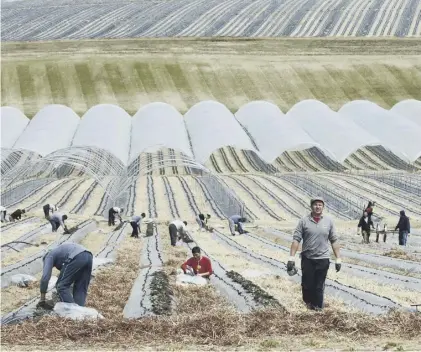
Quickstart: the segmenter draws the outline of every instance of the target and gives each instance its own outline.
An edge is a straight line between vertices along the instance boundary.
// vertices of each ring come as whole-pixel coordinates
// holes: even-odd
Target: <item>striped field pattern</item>
[[[2,3],[1,20],[2,24],[1,33],[3,41],[20,41],[95,38],[175,37],[212,37],[216,36],[247,37],[375,37],[383,36],[416,37],[421,36],[421,0],[224,0],[154,0],[113,1],[85,0],[25,0]]]

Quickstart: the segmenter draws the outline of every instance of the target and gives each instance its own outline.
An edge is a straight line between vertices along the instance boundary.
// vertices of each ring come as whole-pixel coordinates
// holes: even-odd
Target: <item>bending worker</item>
[[[60,213],[55,212],[54,214],[49,217],[49,220],[52,226],[52,232],[57,232],[58,228],[61,226],[64,228],[65,232],[69,232],[68,231],[67,227],[64,222],[68,219],[68,216]]]
[[[239,215],[233,215],[228,219],[229,225],[230,230],[232,235],[235,236],[235,234],[236,228],[239,233],[239,234],[243,234],[246,233],[246,232],[243,227],[245,225],[243,225],[247,220]]]
[[[125,209],[117,207],[113,207],[109,209],[108,218],[108,225],[110,226],[114,226],[115,224],[115,217],[118,216],[121,223],[122,221],[121,213],[122,214],[124,210]]]
[[[21,220],[22,214],[25,214],[26,211],[24,209],[20,210],[22,209],[18,209],[14,211],[10,216],[10,217],[13,222],[17,220]]]
[[[186,236],[188,236],[186,227],[188,222],[179,220],[173,220],[169,225],[169,232],[171,244],[171,246],[176,246],[177,239]]]
[[[206,215],[206,218],[204,214],[199,214],[196,218],[196,222],[198,223],[200,231],[201,230],[208,230],[207,222],[211,217],[211,215],[209,214]]]
[[[371,228],[375,229],[374,226],[373,222],[370,217],[369,217],[367,212],[364,212],[363,216],[360,219],[358,226],[358,228],[361,228],[363,239],[363,243],[368,244],[369,242],[370,234],[370,230]]]
[[[57,292],[61,302],[71,303],[75,303],[81,306],[85,306],[86,298],[91,277],[93,262],[93,258],[92,253],[79,244],[67,242],[60,245],[46,254],[43,259],[43,272],[40,285],[41,298],[37,306],[47,309],[52,309],[55,305],[50,301],[46,301],[46,294],[53,267],[61,271],[60,272],[56,285]],[[73,284],[73,295],[70,289]]]
[[[202,256],[200,248],[196,246],[196,247],[192,248],[192,254],[193,256],[180,266],[185,275],[187,271],[193,271],[194,275],[203,277],[208,279],[213,272],[211,262],[209,258]]]
[[[299,222],[295,230],[290,251],[290,258],[287,265],[287,271],[292,274],[296,273],[295,264],[295,255],[299,247],[300,242],[303,241],[301,257],[302,281],[302,292],[303,300],[309,309],[322,309],[324,305],[324,291],[325,281],[330,263],[330,256],[328,242],[330,242],[336,258],[336,271],[339,272],[341,268],[340,250],[334,225],[331,219],[323,215],[324,200],[320,197],[311,200],[311,214],[303,217]]]
[[[406,246],[408,234],[410,234],[410,222],[409,217],[407,217],[404,210],[400,210],[400,216],[399,221],[395,229],[396,230],[400,229],[399,230],[399,245]]]
[[[133,229],[131,237],[138,238],[139,238],[139,234],[141,233],[141,227],[142,219],[144,219],[146,215],[145,213],[142,213],[141,216],[133,216],[133,217],[130,223]]]
[[[50,212],[52,215],[54,212],[59,210],[58,207],[53,204],[47,204],[43,206],[43,211],[46,219],[47,218],[50,216]]]

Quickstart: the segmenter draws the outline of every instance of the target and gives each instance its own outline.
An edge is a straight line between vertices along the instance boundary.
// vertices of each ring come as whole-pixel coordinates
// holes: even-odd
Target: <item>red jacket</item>
[[[192,257],[185,262],[181,267],[184,272],[186,272],[188,266],[192,267],[193,270],[195,274],[199,273],[200,274],[208,272],[210,276],[213,272],[211,262],[207,257],[202,256],[199,260],[194,257]]]

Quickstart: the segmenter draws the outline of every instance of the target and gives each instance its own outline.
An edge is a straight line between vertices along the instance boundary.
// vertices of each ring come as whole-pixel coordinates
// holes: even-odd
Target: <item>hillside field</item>
[[[305,99],[319,99],[335,110],[350,100],[368,99],[387,109],[403,99],[421,99],[421,41],[414,39],[199,39],[137,39],[2,43],[1,97],[3,106],[16,106],[30,118],[46,104],[63,104],[69,106],[81,115],[94,105],[102,103],[118,104],[132,115],[142,106],[150,102],[159,101],[170,103],[183,113],[197,102],[210,99],[222,102],[233,112],[248,102],[261,99],[276,103],[285,113],[296,103]]]

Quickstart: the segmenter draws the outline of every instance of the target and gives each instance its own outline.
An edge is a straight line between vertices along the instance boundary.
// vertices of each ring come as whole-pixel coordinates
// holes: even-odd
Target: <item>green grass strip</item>
[[[94,81],[93,81],[90,69],[87,63],[76,63],[75,68],[76,72],[85,101],[88,107],[89,108],[99,103],[95,88]]]
[[[46,68],[47,76],[50,86],[51,93],[55,104],[67,104],[66,97],[66,93],[63,82],[62,77],[59,66],[54,63],[49,64],[45,64]]]

